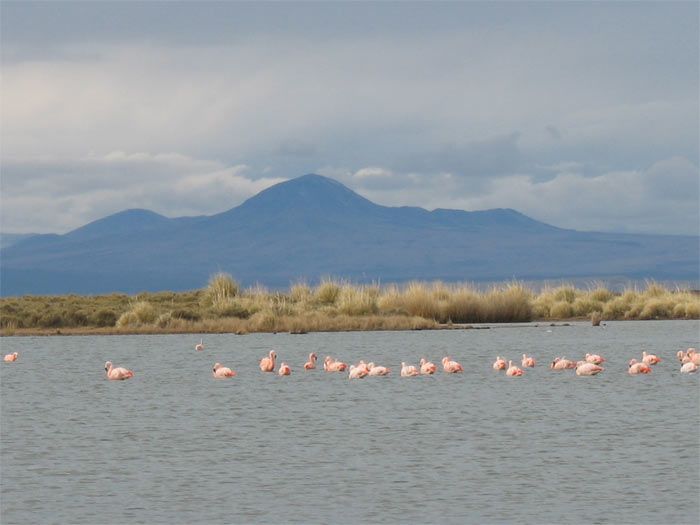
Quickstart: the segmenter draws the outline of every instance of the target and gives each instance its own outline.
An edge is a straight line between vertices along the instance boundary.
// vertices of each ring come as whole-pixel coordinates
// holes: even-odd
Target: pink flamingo
[[[685,360],[688,360],[687,353],[687,351],[679,350],[676,355],[680,363],[688,362]]]
[[[317,355],[313,352],[309,354],[309,361],[304,364],[304,369],[307,370],[312,370],[316,368]]]
[[[125,368],[121,367],[113,367],[113,365],[109,360],[105,364],[106,377],[110,380],[125,380],[130,378],[134,376],[134,372]]]
[[[524,371],[512,363],[512,361],[508,361],[508,367],[506,371],[506,375],[509,376],[518,377],[523,375]]]
[[[382,366],[378,366],[371,362],[367,365],[368,369],[368,376],[385,376],[390,373],[390,369],[386,367]]]
[[[349,379],[360,379],[365,377],[368,375],[368,371],[366,367],[351,365],[349,368]]]
[[[642,360],[645,364],[650,365],[655,365],[657,364],[662,360],[653,354],[649,354],[648,355],[646,351],[643,351],[642,356]]]
[[[425,358],[421,358],[420,363],[420,373],[424,375],[430,375],[434,374],[437,370],[437,366],[432,362],[428,361]]]
[[[195,350],[198,351],[202,351],[204,350],[203,339],[202,340],[201,338],[199,343],[195,345]]]
[[[581,376],[591,376],[596,375],[603,371],[604,368],[596,364],[590,362],[584,361],[578,361],[576,369],[576,375]]]
[[[499,356],[498,355],[495,361],[492,366],[494,370],[500,371],[501,370],[506,370],[507,366],[505,359]]]
[[[18,358],[18,352],[14,352],[4,356],[4,362],[13,362],[17,360]]]
[[[283,362],[280,366],[278,373],[281,376],[287,376],[291,374],[291,370],[290,366]]]
[[[400,374],[401,377],[411,377],[419,375],[418,369],[413,365],[408,365],[404,362],[402,362],[402,366]]]
[[[460,373],[464,371],[463,366],[459,363],[453,360],[449,356],[445,356],[442,360],[442,364],[443,366],[444,372],[449,373]]]
[[[535,359],[531,356],[527,356],[526,354],[523,354],[522,357],[521,365],[524,367],[535,367],[536,363]]]
[[[326,356],[324,360],[324,369],[328,372],[342,372],[347,370],[347,364],[336,360],[330,356]]]
[[[698,367],[694,362],[690,361],[688,361],[681,366],[680,371],[682,373],[693,373],[697,372],[698,368]]]
[[[605,359],[599,355],[586,353],[585,357],[585,361],[596,365],[601,365],[604,361],[605,363]]]
[[[214,365],[212,369],[213,377],[218,379],[229,378],[235,377],[236,372],[229,368],[224,366],[217,362]]]
[[[700,355],[695,348],[689,348],[686,353],[687,358],[696,365],[700,367]]]
[[[628,373],[631,375],[644,374],[648,374],[652,372],[652,370],[650,366],[643,362],[639,362],[635,359],[631,359],[629,363]]]
[[[261,372],[274,372],[275,365],[275,361],[277,356],[275,352],[271,350],[268,357],[262,358],[259,365]]]
[[[557,371],[568,369],[576,368],[576,363],[572,361],[562,357],[556,357],[550,365],[550,368]]]

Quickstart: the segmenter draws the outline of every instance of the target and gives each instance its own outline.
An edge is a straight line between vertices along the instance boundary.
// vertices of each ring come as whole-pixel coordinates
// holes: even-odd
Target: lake
[[[481,330],[290,334],[204,335],[205,351],[193,351],[200,335],[45,337],[9,337],[1,339],[2,353],[21,352],[17,363],[1,363],[1,523],[23,523],[523,523],[697,523],[700,519],[700,388],[700,374],[680,375],[676,351],[699,345],[700,323],[693,321],[609,322],[604,329],[577,322],[569,326],[512,326]],[[310,351],[352,362],[362,359],[393,368],[390,377],[349,381],[346,375],[301,369]],[[437,363],[447,353],[465,366],[465,374],[399,378],[400,361],[416,363],[424,355]],[[588,351],[606,356],[605,372],[595,377],[576,377],[572,371],[554,372],[547,367],[554,355],[580,359]],[[496,354],[519,360],[522,353],[533,354],[539,363],[518,379],[490,369]],[[658,354],[663,360],[648,376],[628,376],[627,361],[644,350]],[[294,369],[289,378],[260,373],[256,364],[271,348]],[[104,361],[134,369],[135,378],[122,382],[105,380]],[[210,368],[217,361],[238,371],[232,380],[213,380]]]

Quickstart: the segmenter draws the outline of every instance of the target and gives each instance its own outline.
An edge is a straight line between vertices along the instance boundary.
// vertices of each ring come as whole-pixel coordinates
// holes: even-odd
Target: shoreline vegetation
[[[467,328],[470,323],[504,323],[546,321],[590,320],[595,325],[607,320],[700,319],[700,294],[696,291],[667,288],[651,281],[644,287],[614,292],[597,283],[584,290],[567,284],[538,291],[517,282],[504,283],[483,291],[464,284],[413,282],[402,285],[362,285],[327,279],[314,286],[298,283],[283,291],[273,291],[257,286],[243,290],[229,274],[213,275],[205,289],[184,292],[151,292],[134,295],[116,294],[93,296],[29,296],[0,298],[0,335],[162,334],[173,333],[231,333],[280,332],[301,333],[327,331],[408,330]]]

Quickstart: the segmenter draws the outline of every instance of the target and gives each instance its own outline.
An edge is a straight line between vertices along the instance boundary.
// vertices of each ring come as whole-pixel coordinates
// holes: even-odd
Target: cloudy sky
[[[698,3],[498,3],[402,4],[82,3],[3,3],[1,7],[1,229],[5,232],[64,232],[113,212],[139,206],[170,216],[212,214],[231,208],[271,184],[309,172],[332,176],[377,203],[472,210],[507,206],[554,225],[584,230],[699,234],[699,103]]]

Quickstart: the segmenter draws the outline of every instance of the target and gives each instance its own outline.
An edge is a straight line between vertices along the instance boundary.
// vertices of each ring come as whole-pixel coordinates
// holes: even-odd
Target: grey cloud
[[[620,180],[642,185],[635,198],[648,205],[652,188],[667,209],[654,208],[657,220],[636,221],[639,231],[688,230],[673,204],[687,206],[688,178],[666,167],[649,168],[662,159],[680,159],[699,165],[697,4],[438,4],[273,4],[213,3],[206,9],[188,3],[2,3],[1,7],[2,95],[2,188],[3,228],[44,229],[53,224],[66,229],[99,213],[137,204],[169,215],[215,213],[270,182],[321,169],[385,204],[464,207],[512,206],[557,223],[587,229],[595,218],[593,202],[566,214],[537,195],[570,196],[573,186],[597,202],[609,202],[593,190],[604,187],[621,199]],[[625,208],[615,217],[615,205],[598,213],[613,225],[624,225]],[[44,213],[33,216],[25,210],[39,209],[49,193],[55,196]],[[387,173],[356,175],[366,168],[382,169]],[[124,151],[123,159],[106,159],[114,151]],[[231,173],[233,167],[246,165],[248,171]],[[139,160],[139,151],[154,153]],[[643,175],[660,169],[665,175]]]

